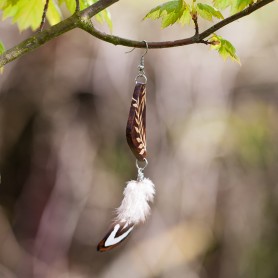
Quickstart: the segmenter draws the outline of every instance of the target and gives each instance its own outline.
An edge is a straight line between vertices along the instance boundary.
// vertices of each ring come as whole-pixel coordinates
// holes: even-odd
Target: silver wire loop
[[[144,40],[143,42],[145,42],[146,46],[146,48],[145,53],[141,56],[140,63],[138,66],[138,70],[139,70],[137,75],[135,79],[135,83],[140,82],[141,78],[143,82],[140,83],[146,84],[147,83],[147,79],[144,69],[144,56],[147,54],[148,50],[148,45],[147,41]]]
[[[145,165],[142,167],[139,166],[137,158],[136,161],[136,166],[139,171],[139,169],[143,170],[147,167],[148,163],[147,159],[145,157],[144,160]]]
[[[138,160],[136,158],[136,165],[138,172],[137,180],[140,181],[142,181],[144,178],[144,174],[143,172],[146,167],[147,167],[148,163],[147,159],[145,157],[144,159],[145,165],[142,167],[141,168],[138,164]]]
[[[137,83],[141,82],[139,83],[146,84],[147,82],[147,78],[145,74],[138,74],[135,79],[136,84]]]

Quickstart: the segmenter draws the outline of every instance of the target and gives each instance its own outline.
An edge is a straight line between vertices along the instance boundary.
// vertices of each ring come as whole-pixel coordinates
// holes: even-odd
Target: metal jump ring
[[[146,84],[147,83],[147,79],[146,75],[141,73],[140,75],[140,73],[136,76],[135,81],[137,83],[138,83],[140,78],[144,79],[143,80],[143,84]]]
[[[144,159],[145,165],[142,167],[141,168],[138,164],[138,160],[136,158],[136,165],[137,169],[142,171],[147,167],[148,163],[147,159],[145,157]]]

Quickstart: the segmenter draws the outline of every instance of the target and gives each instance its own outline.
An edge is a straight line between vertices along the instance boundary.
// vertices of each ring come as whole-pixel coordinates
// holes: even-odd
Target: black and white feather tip
[[[124,239],[126,239],[134,228],[134,226],[140,223],[145,221],[147,217],[150,213],[150,207],[149,203],[153,201],[155,193],[155,187],[152,181],[146,177],[141,180],[137,181],[133,180],[128,182],[126,187],[124,191],[124,197],[121,204],[119,208],[116,209],[116,213],[117,215],[114,222],[112,226],[106,235],[99,243],[97,247],[97,250],[102,252],[110,250],[114,248],[120,244]]]

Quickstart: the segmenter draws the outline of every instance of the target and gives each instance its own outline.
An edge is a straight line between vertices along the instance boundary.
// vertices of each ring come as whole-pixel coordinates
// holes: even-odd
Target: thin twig
[[[39,28],[39,32],[41,32],[43,28],[45,23],[47,10],[48,10],[49,0],[46,0],[44,7],[44,10],[43,11],[41,23]]]
[[[198,16],[196,12],[191,15],[192,17],[193,23],[194,21],[195,31],[195,36],[198,36],[199,34],[199,29],[198,20]]]
[[[80,4],[79,0],[76,0],[76,7],[75,11],[78,12],[80,11]]]
[[[64,33],[76,28],[81,28],[97,38],[112,44],[138,48],[145,48],[145,43],[142,41],[132,40],[111,35],[96,30],[89,19],[106,8],[119,1],[120,0],[99,0],[99,1],[78,13],[77,13],[57,24],[35,35],[3,53],[0,57],[0,68],[6,64],[32,51],[40,46]],[[225,19],[219,22],[202,32],[198,35],[183,39],[171,41],[153,42],[148,42],[148,48],[151,49],[175,47],[198,43],[205,44],[210,44],[205,39],[221,28],[237,20],[250,14],[275,0],[261,0],[250,6],[244,10]]]

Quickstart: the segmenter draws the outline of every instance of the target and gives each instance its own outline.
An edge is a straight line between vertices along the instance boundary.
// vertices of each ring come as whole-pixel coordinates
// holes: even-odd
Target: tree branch
[[[33,36],[22,42],[16,46],[4,52],[0,57],[0,68],[10,62],[34,50],[49,41],[73,29],[78,27],[78,23],[83,19],[90,17],[92,17],[101,11],[120,0],[101,0],[90,6],[84,10],[76,13],[70,17],[51,27],[41,32],[36,34]]]
[[[244,10],[229,17],[219,22],[203,32],[200,35],[201,38],[204,39],[215,32],[216,31],[229,24],[252,13],[261,8],[272,2],[276,1],[274,0],[261,0],[249,6],[245,9]]]
[[[211,27],[201,33],[197,33],[193,36],[188,38],[177,40],[172,41],[154,42],[148,42],[148,48],[150,49],[167,48],[183,46],[193,44],[199,43],[204,44],[210,44],[204,39],[218,30],[231,23],[237,20],[250,14],[275,0],[262,0],[252,5],[251,5],[242,11],[235,14],[217,23]],[[115,45],[119,45],[136,48],[145,48],[145,43],[142,41],[131,40],[116,36],[107,34],[96,30],[91,22],[87,20],[83,20],[79,22],[78,26],[85,31],[98,38],[102,40]]]
[[[35,35],[3,53],[0,57],[0,68],[6,64],[28,53],[56,37],[75,28],[80,28],[84,30],[97,38],[112,44],[138,48],[145,48],[145,42],[127,39],[107,34],[96,30],[90,20],[90,18],[111,5],[119,1],[120,0],[99,0],[99,1],[80,12],[76,13],[70,17],[44,31]],[[204,39],[223,27],[237,20],[250,14],[275,0],[261,0],[252,5],[251,5],[244,10],[221,21],[204,31],[191,37],[179,40],[158,42],[148,42],[148,47],[151,49],[175,47],[198,43],[207,44],[209,43]]]

